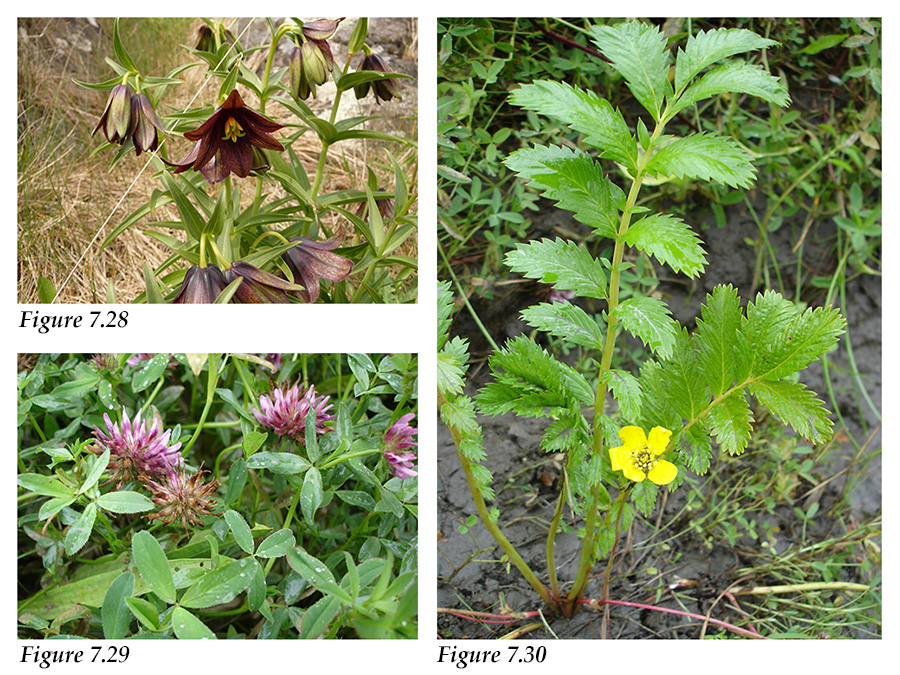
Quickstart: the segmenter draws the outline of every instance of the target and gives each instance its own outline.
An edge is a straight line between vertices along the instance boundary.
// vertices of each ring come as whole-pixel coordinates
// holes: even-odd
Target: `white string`
[[[51,302],[54,304],[87,254],[125,199],[156,155],[156,151],[148,151],[148,159],[124,193],[93,237],[76,262]],[[203,82],[182,112],[187,112],[212,78],[211,72]],[[221,66],[225,59],[234,48],[233,42],[213,70],[217,70]],[[247,25],[236,39],[235,43],[240,40],[257,18],[251,18]],[[164,135],[158,146],[163,146],[168,137]]]

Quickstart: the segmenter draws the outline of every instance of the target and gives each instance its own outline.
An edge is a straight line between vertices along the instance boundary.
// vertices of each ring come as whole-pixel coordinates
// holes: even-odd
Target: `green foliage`
[[[269,355],[222,354],[104,355],[92,361],[81,355],[45,354],[28,358],[19,374],[18,462],[21,596],[17,610],[21,637],[218,638],[257,635],[261,638],[415,638],[417,584],[417,478],[395,478],[384,455],[385,431],[406,412],[415,412],[417,367],[412,355]],[[123,449],[91,452],[103,439],[81,440],[93,428],[128,415],[133,422],[142,404],[144,419],[156,420],[156,438],[178,450],[184,477],[122,475]],[[301,377],[315,384],[317,399],[334,418],[306,417],[306,435],[281,435],[251,414],[261,409],[260,394],[272,397],[271,386],[289,387]],[[222,616],[209,608],[237,601],[234,610]],[[296,560],[315,560],[312,572]]]

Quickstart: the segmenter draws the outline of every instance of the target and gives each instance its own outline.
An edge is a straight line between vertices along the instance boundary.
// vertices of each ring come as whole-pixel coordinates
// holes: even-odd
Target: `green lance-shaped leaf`
[[[828,439],[831,435],[832,423],[828,416],[828,412],[822,402],[801,383],[782,380],[759,380],[749,384],[749,391],[778,418],[814,444]]]
[[[125,600],[131,597],[134,589],[135,577],[131,572],[124,572],[112,582],[106,592],[101,609],[101,618],[104,638],[108,640],[116,640],[124,638],[131,620],[131,614]]]
[[[186,609],[179,606],[174,609],[171,616],[171,623],[173,631],[178,639],[216,639],[215,634],[197,617]]]
[[[674,87],[676,92],[680,92],[691,80],[705,68],[721,60],[737,54],[778,45],[775,41],[764,38],[749,30],[736,28],[727,29],[721,28],[705,32],[701,31],[695,36],[690,36],[683,50],[679,49],[676,59]]]
[[[531,185],[543,190],[546,197],[557,201],[557,206],[574,213],[576,220],[594,229],[602,237],[615,238],[619,220],[619,213],[625,206],[625,196],[620,188],[603,176],[602,167],[586,154],[563,147],[549,146],[536,146],[532,148],[516,151],[505,160],[505,164],[524,178],[530,179]]]
[[[603,156],[625,165],[632,173],[636,172],[638,154],[637,145],[621,113],[606,100],[589,91],[582,90],[562,82],[548,81],[537,81],[522,86],[511,93],[510,102],[523,108],[558,119],[575,131],[585,135],[587,143],[603,151]]]
[[[708,412],[705,421],[722,449],[733,455],[741,453],[746,447],[749,441],[752,429],[752,414],[743,391],[735,391],[717,402]]]
[[[235,511],[230,509],[225,511],[224,517],[234,537],[236,543],[248,554],[253,554],[254,551],[253,538],[250,527],[241,515]]]
[[[648,162],[646,169],[648,174],[690,179],[713,180],[732,187],[749,187],[755,177],[755,170],[746,151],[731,139],[704,133],[699,133],[677,139],[659,149]]]
[[[93,502],[88,504],[84,511],[75,522],[70,527],[66,534],[65,541],[65,552],[71,556],[77,553],[84,546],[91,534],[96,517],[97,511],[96,505]]]
[[[677,324],[671,317],[667,306],[659,298],[643,297],[635,297],[623,301],[612,310],[612,314],[618,319],[625,329],[641,339],[643,343],[663,358],[670,357],[675,344],[677,333]]]
[[[154,507],[153,501],[138,492],[121,490],[122,491],[110,492],[102,495],[98,498],[97,503],[100,508],[113,513],[122,513],[127,514],[140,513],[152,510]]]
[[[507,253],[506,262],[511,270],[531,279],[538,279],[553,286],[556,290],[571,290],[581,297],[606,299],[606,279],[602,264],[591,255],[586,248],[572,241],[560,239],[552,240],[544,239],[526,244],[516,244],[516,250]]]
[[[316,512],[321,505],[323,500],[323,488],[321,475],[319,471],[316,467],[311,467],[304,477],[304,481],[301,489],[300,500],[301,509],[307,524],[314,525]]]
[[[685,91],[667,110],[667,117],[671,118],[681,110],[697,102],[723,93],[732,92],[743,93],[758,97],[781,107],[788,105],[790,100],[787,90],[780,80],[773,76],[760,66],[739,61],[733,61],[714,68],[688,87]]]
[[[182,607],[197,608],[204,608],[229,602],[234,599],[237,595],[247,589],[252,580],[251,574],[255,559],[248,557],[226,563],[215,569],[209,571],[187,590],[179,603]]]
[[[612,67],[622,75],[634,96],[655,119],[659,121],[663,103],[671,88],[668,78],[670,56],[668,51],[666,38],[657,27],[639,22],[621,22],[613,26],[595,26],[591,28],[593,40],[603,55],[610,59]]]
[[[707,296],[706,301],[701,310],[701,317],[697,321],[697,327],[694,333],[694,342],[697,352],[697,361],[700,371],[714,395],[718,396],[725,392],[734,380],[735,364],[736,335],[741,321],[740,300],[735,289],[730,285],[719,285]]]
[[[256,555],[262,558],[276,558],[285,555],[287,551],[290,547],[295,545],[295,538],[293,532],[288,529],[281,529],[271,534],[259,544]]]
[[[699,238],[693,230],[679,218],[665,214],[652,214],[639,220],[630,226],[624,238],[626,244],[637,248],[654,257],[661,263],[666,264],[676,271],[681,272],[693,277],[701,272],[706,262],[705,254]]]
[[[574,344],[596,350],[602,350],[604,338],[603,333],[596,320],[579,307],[567,302],[552,302],[532,306],[522,311],[522,317],[529,325]]]
[[[171,604],[175,602],[175,586],[173,574],[164,551],[153,535],[146,531],[140,531],[135,534],[132,541],[132,552],[135,563],[142,578],[159,598],[165,602]]]

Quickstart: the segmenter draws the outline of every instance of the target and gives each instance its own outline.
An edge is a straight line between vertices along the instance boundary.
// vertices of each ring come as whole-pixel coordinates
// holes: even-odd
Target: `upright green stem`
[[[619,291],[621,268],[624,256],[625,238],[641,186],[646,165],[652,155],[652,150],[664,127],[663,123],[658,123],[649,142],[647,151],[638,164],[637,171],[627,197],[616,238],[611,265],[608,295],[607,332],[599,370],[594,406],[593,454],[599,456],[603,450],[601,419],[603,414],[607,390],[605,382],[605,374],[610,369],[618,331],[615,310],[619,303]],[[598,482],[591,490],[591,503],[585,522],[585,537],[583,542],[575,581],[564,605],[564,612],[569,616],[577,607],[577,601],[582,597],[592,565],[593,553],[597,532],[597,521],[600,503],[601,486]]]

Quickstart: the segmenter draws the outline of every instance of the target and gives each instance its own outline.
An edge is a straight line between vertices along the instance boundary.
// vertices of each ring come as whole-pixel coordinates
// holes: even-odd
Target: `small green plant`
[[[331,355],[167,354],[27,356],[18,374],[18,416],[19,636],[23,638],[342,638],[415,638],[417,630],[417,473],[415,469],[417,374],[416,357],[396,353],[374,360],[365,354]]]
[[[731,57],[778,45],[746,29],[714,29],[689,37],[674,59],[659,28],[638,21],[591,27],[592,41],[649,115],[630,127],[621,111],[593,92],[556,80],[535,81],[512,90],[510,103],[563,123],[597,153],[552,144],[514,151],[504,163],[591,230],[611,251],[610,257],[595,257],[587,247],[559,238],[517,244],[505,257],[510,270],[606,306],[599,318],[568,302],[547,302],[527,308],[521,315],[532,328],[598,354],[592,381],[525,336],[515,337],[489,359],[494,378],[472,398],[462,394],[468,347],[463,339],[447,337],[453,301],[448,283],[440,286],[438,300],[438,392],[442,418],[451,431],[480,518],[513,564],[552,610],[570,617],[584,601],[585,586],[595,562],[609,556],[600,603],[607,603],[610,571],[617,539],[638,512],[647,516],[654,509],[661,487],[678,488],[688,471],[701,475],[709,470],[715,444],[730,455],[740,455],[751,440],[754,425],[749,396],[802,436],[816,443],[831,437],[832,424],[824,405],[795,375],[834,346],[846,327],[840,312],[824,306],[803,311],[774,290],[761,293],[744,307],[732,285],[718,285],[706,298],[693,333],[677,323],[661,298],[623,292],[623,277],[632,267],[623,254],[631,246],[692,279],[703,272],[706,260],[699,236],[682,219],[638,205],[644,180],[667,178],[717,182],[735,189],[748,189],[756,175],[748,151],[730,138],[706,131],[676,137],[665,132],[669,122],[699,102],[724,93],[744,93],[782,107],[790,103],[786,87],[762,66]],[[475,410],[490,415],[512,413],[551,420],[541,440],[545,451],[565,454],[567,460],[546,542],[548,585],[525,562],[486,506],[493,496],[488,455],[483,447]],[[557,577],[553,545],[567,505],[582,518],[581,550],[574,579],[566,586]],[[636,373],[614,366],[618,336],[624,331],[638,338],[650,352]],[[621,169],[628,178],[623,188],[609,178]],[[618,403],[614,411],[608,406],[608,394]]]

